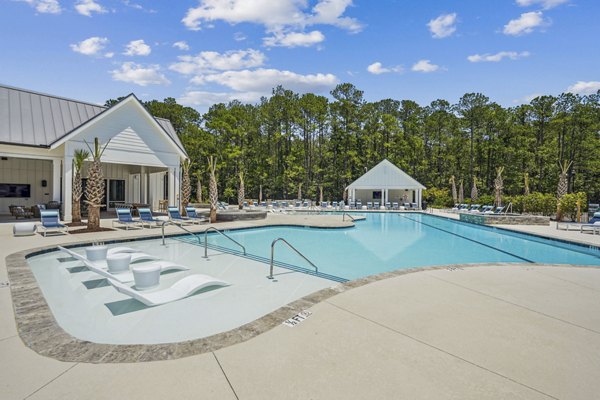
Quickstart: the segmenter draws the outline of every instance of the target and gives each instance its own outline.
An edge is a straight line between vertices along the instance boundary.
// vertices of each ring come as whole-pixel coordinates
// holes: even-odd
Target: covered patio
[[[378,202],[383,206],[388,202],[392,203],[396,202],[400,204],[407,203],[417,203],[417,208],[421,208],[422,196],[422,190],[427,189],[423,185],[386,159],[385,159],[378,164],[355,181],[346,188],[350,202],[362,201],[363,205],[369,202]]]

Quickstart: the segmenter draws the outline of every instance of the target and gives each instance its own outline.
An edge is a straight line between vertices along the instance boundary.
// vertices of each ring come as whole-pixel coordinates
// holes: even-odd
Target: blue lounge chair
[[[174,223],[180,225],[193,224],[196,222],[189,217],[185,217],[181,216],[180,212],[178,207],[168,207],[168,212],[170,220]]]
[[[309,203],[308,201],[304,201],[302,205],[302,207],[306,207],[305,208],[309,207]]]
[[[130,208],[117,208],[116,211],[118,220],[112,220],[112,224],[114,228],[116,223],[126,227],[124,228],[128,231],[129,227],[133,227],[144,228],[140,219],[133,219]]]
[[[59,232],[68,233],[68,227],[60,223],[60,218],[58,210],[40,210],[40,216],[41,224],[37,226],[38,230],[42,229],[45,238],[48,230],[58,231]]]
[[[391,208],[391,204],[389,201],[385,203],[385,208],[386,210],[390,210]]]
[[[378,202],[374,202],[373,208],[377,210],[381,209],[380,208],[380,203]]]
[[[493,212],[493,214],[501,214],[504,209],[504,207],[502,206],[498,207],[496,207]]]
[[[362,209],[362,201],[360,200],[359,199],[356,203],[356,209]]]
[[[204,222],[208,224],[209,220],[206,216],[200,215],[197,213],[195,208],[193,207],[185,207],[186,211],[187,217],[198,222],[198,223],[202,223]]]
[[[410,207],[411,209],[415,209],[415,210],[419,208],[417,203],[410,203]]]
[[[372,209],[373,207],[373,203],[371,202],[367,202],[367,209]]]
[[[153,225],[158,226],[162,221],[159,219],[154,218],[150,209],[151,208],[139,208],[138,211],[140,217],[140,221],[142,225],[143,226],[147,224],[150,229]]]
[[[394,202],[392,203],[392,207],[394,210],[398,210],[399,208],[399,204],[398,202]]]
[[[339,208],[338,207],[338,202],[334,202],[336,201],[332,202],[332,207],[335,209]]]
[[[580,228],[580,232],[588,231],[592,231],[593,234],[600,233],[600,212],[595,212],[590,220],[586,224],[582,224]]]

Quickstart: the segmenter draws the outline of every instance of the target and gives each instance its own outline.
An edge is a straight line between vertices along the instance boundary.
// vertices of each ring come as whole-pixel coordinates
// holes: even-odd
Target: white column
[[[63,191],[62,201],[63,207],[63,217],[65,222],[71,222],[72,218],[72,183],[73,177],[72,164],[73,158],[69,156],[65,156],[63,163],[62,183]],[[58,184],[53,183],[53,190],[60,190],[60,173],[59,175]],[[56,198],[54,194],[53,193],[53,198]],[[54,167],[55,162],[54,160],[53,165]],[[55,173],[53,176],[56,177]]]
[[[148,203],[148,186],[147,179],[148,179],[145,166],[141,166],[140,177],[140,203],[144,204]]]
[[[179,207],[181,204],[181,195],[180,197],[181,189],[181,170],[178,166],[177,168],[176,166],[174,175],[175,177],[175,183],[174,187],[175,193],[175,205]]]
[[[53,173],[52,174],[52,201],[61,201],[61,165],[62,159],[53,159],[52,162]]]
[[[421,189],[417,189],[417,205],[418,209],[421,209],[421,196],[422,194]]]
[[[169,206],[173,206],[177,205],[176,203],[175,182],[175,168],[169,167],[168,170],[168,194]]]

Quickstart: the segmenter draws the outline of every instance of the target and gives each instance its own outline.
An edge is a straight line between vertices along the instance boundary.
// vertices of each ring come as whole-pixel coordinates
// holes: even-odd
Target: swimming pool
[[[363,213],[365,221],[357,221],[353,229],[319,229],[296,227],[274,227],[231,231],[227,234],[244,245],[248,253],[266,260],[270,259],[270,244],[275,238],[283,237],[311,260],[319,268],[319,272],[349,280],[397,269],[452,264],[504,262],[600,265],[600,250],[554,240],[550,240],[491,227],[475,225],[421,213]],[[299,256],[285,246],[277,244],[275,252],[275,260],[300,267],[311,268]],[[235,246],[222,236],[210,235],[209,243],[235,252]],[[189,236],[183,236],[179,239],[191,243],[197,242]]]
[[[600,250],[595,247],[587,247],[489,227],[479,226],[419,213],[366,213],[364,221],[357,221],[353,228],[324,229],[295,227],[266,227],[228,231],[227,234],[245,246],[248,254],[244,256],[222,235],[210,234],[208,240],[210,251],[208,260],[202,257],[204,250],[195,237],[184,235],[167,238],[165,247],[160,239],[142,240],[127,242],[126,246],[190,267],[190,271],[162,274],[159,289],[168,287],[188,274],[206,274],[227,282],[229,286],[201,292],[182,300],[155,307],[148,307],[116,291],[101,277],[81,266],[80,262],[59,252],[50,252],[29,257],[27,261],[58,324],[73,337],[96,343],[123,344],[144,344],[171,343],[207,337],[234,329],[268,314],[293,301],[325,288],[334,287],[340,282],[398,269],[452,264],[501,262],[600,265]],[[283,237],[320,268],[316,276],[303,259],[282,244],[276,246],[275,280],[267,279],[272,241]]]

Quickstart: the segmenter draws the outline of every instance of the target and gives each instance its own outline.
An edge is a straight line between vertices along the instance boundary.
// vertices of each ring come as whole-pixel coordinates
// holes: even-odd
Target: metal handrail
[[[216,232],[225,237],[236,244],[242,248],[244,256],[245,254],[246,256],[246,250],[245,246],[244,246],[232,238],[216,228],[211,226],[204,230],[204,258],[208,258],[207,249],[208,249],[207,244],[207,239],[208,231],[212,230]]]
[[[270,271],[270,275],[266,277],[269,279],[274,279],[273,275],[274,261],[274,247],[277,242],[281,241],[285,243],[286,244],[306,261],[314,268],[315,268],[315,272],[318,273],[318,267],[313,263],[305,256],[298,250],[283,238],[277,238],[272,242],[271,247]]]
[[[509,202],[509,203],[506,208],[504,212],[505,215],[508,214],[509,209],[512,213],[512,209],[513,207],[512,202]]]
[[[343,214],[343,221],[345,221],[345,216],[347,216],[354,222],[357,220],[354,218],[349,214],[345,212]]]
[[[202,243],[200,237],[195,233],[183,227],[182,225],[174,223],[175,222],[168,220],[166,220],[161,223],[162,235],[162,244],[164,247],[165,243],[165,225],[173,225],[178,226],[178,227],[194,237],[198,240],[199,246]]]

